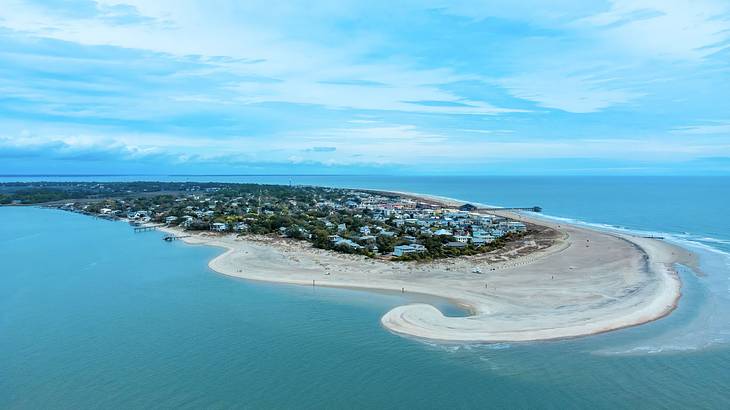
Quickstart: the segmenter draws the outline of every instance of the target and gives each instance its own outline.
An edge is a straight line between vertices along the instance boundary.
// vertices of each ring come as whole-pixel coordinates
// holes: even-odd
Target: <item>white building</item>
[[[215,231],[220,232],[226,231],[228,228],[227,224],[225,223],[213,223],[211,226],[211,230]]]
[[[464,244],[469,243],[469,242],[471,238],[469,235],[458,235],[454,236],[454,238],[457,242],[464,243]]]

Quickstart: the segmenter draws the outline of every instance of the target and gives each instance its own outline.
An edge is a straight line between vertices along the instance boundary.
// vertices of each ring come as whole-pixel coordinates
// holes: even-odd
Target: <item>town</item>
[[[529,227],[522,222],[491,214],[477,212],[475,205],[465,204],[457,208],[449,208],[435,202],[428,202],[400,195],[368,191],[317,187],[244,184],[209,184],[181,183],[170,186],[148,186],[144,183],[115,188],[115,183],[91,185],[75,184],[73,194],[82,196],[81,200],[57,202],[50,206],[111,219],[123,219],[136,226],[162,225],[190,231],[207,231],[243,235],[273,235],[311,242],[315,247],[339,252],[400,260],[425,260],[483,253],[502,248],[507,242],[525,235]],[[111,197],[98,199],[98,192],[105,192]],[[44,197],[50,196],[44,187]],[[22,190],[26,195],[33,190]]]

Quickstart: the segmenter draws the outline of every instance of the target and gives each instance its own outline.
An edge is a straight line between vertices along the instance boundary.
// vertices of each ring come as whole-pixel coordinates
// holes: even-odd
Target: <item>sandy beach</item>
[[[226,251],[209,262],[209,266],[219,273],[246,279],[307,285],[389,290],[426,294],[448,299],[468,309],[473,314],[465,317],[448,317],[429,304],[413,304],[396,307],[381,317],[382,325],[396,333],[433,340],[463,342],[531,341],[583,336],[641,324],[663,317],[674,309],[680,296],[680,281],[673,267],[677,263],[693,265],[695,256],[683,249],[660,240],[610,232],[605,232],[505,211],[491,212],[554,229],[562,234],[551,246],[503,261],[496,261],[479,256],[444,259],[428,263],[392,262],[316,249],[304,242],[266,237],[240,237],[207,233],[186,233],[186,243],[223,247]],[[448,199],[426,196],[417,197],[454,206]],[[180,233],[177,229],[164,228],[167,232]]]

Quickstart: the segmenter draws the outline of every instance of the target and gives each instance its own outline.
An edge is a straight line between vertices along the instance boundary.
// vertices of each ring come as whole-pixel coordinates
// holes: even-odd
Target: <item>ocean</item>
[[[730,201],[730,177],[407,177],[373,176],[83,176],[75,177],[0,177],[0,182],[15,180],[185,180],[319,185],[398,190],[438,195],[500,206],[541,206],[548,217],[566,219],[604,229],[620,229],[661,235],[700,254],[703,276],[682,267],[683,295],[677,310],[667,317],[645,325],[584,338],[546,342],[485,344],[437,344],[397,336],[382,328],[378,319],[391,307],[414,301],[415,296],[252,282],[219,275],[206,266],[220,249],[163,242],[159,232],[135,234],[126,224],[36,207],[0,207],[0,409],[106,408],[562,408],[726,408],[730,396],[730,228],[725,212]],[[451,315],[462,313],[442,300],[429,300]]]

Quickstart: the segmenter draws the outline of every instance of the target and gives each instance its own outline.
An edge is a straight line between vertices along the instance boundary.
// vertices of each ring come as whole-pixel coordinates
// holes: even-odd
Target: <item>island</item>
[[[663,317],[676,307],[681,287],[675,264],[683,264],[697,268],[695,255],[660,239],[586,227],[540,217],[533,205],[523,210],[490,207],[414,193],[304,186],[178,182],[99,182],[63,183],[46,182],[0,184],[0,203],[8,205],[40,205],[126,222],[137,231],[164,230],[166,240],[221,247],[225,251],[210,261],[209,267],[222,274],[259,281],[417,293],[445,298],[469,311],[466,317],[448,317],[431,305],[419,303],[396,307],[380,318],[384,327],[398,334],[439,341],[472,342],[533,341],[583,336],[641,324]]]

